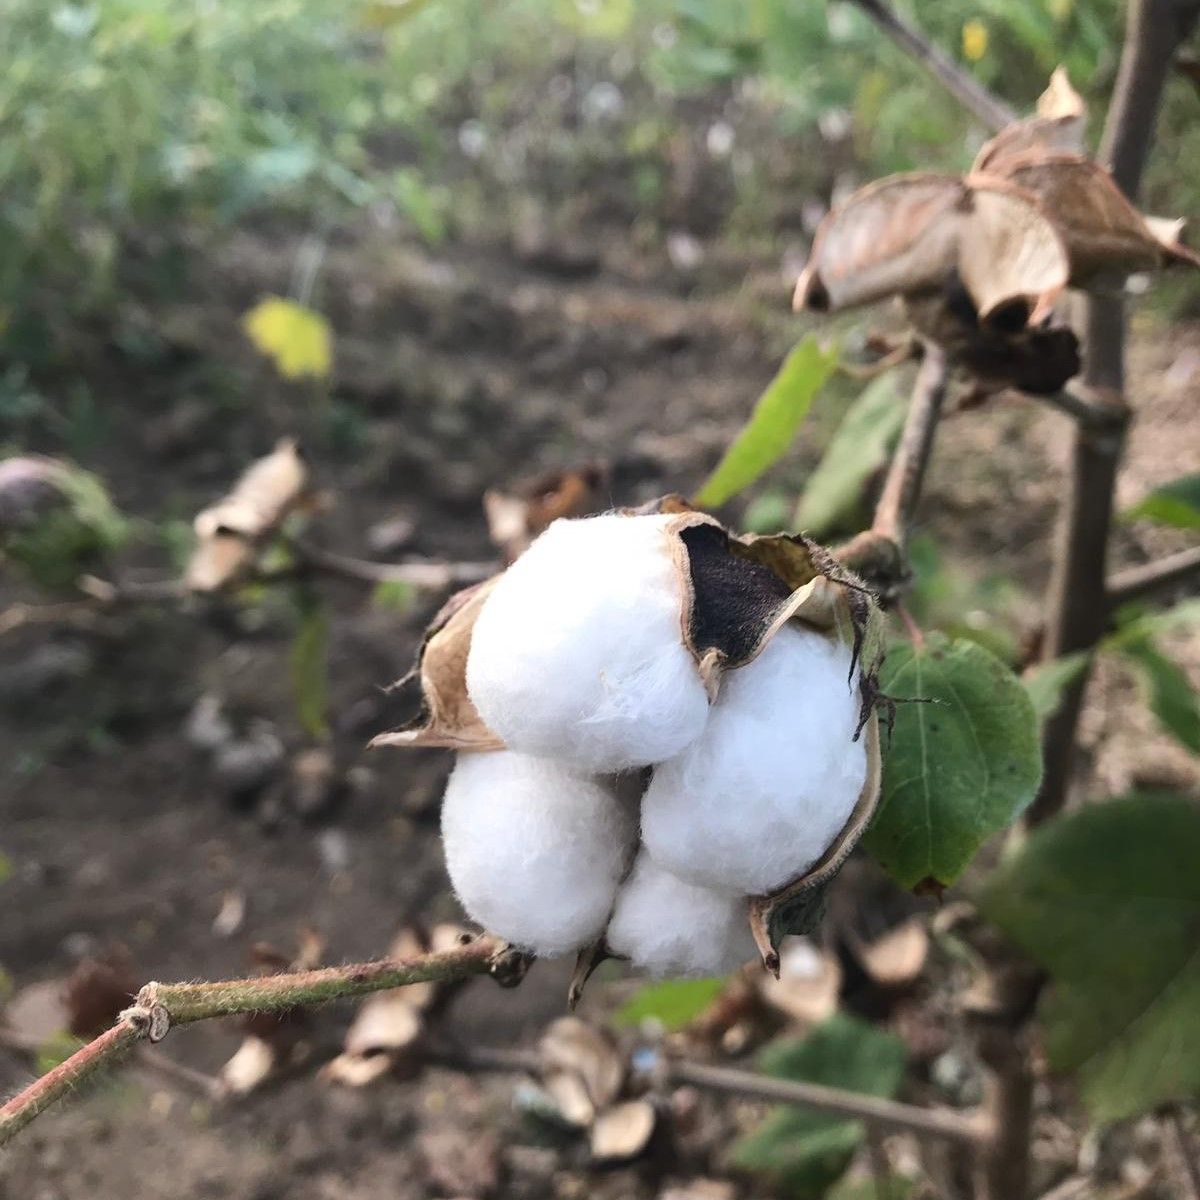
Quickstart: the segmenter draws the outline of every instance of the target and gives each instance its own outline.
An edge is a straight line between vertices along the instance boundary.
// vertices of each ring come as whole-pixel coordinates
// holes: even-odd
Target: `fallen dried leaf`
[[[255,1090],[274,1074],[282,1056],[276,1045],[260,1037],[248,1035],[243,1040],[236,1052],[223,1066],[217,1076],[217,1095],[243,1096]]]
[[[583,1086],[585,1095],[595,1110],[600,1110],[612,1103],[620,1093],[626,1074],[625,1063],[611,1034],[574,1017],[563,1017],[553,1022],[543,1034],[538,1047],[544,1079],[550,1089],[548,1077],[565,1073],[576,1076]]]
[[[296,440],[282,439],[272,453],[252,463],[227,496],[197,515],[194,522],[197,544],[185,573],[185,584],[194,591],[214,591],[244,578],[263,543],[308,496],[308,470]]]
[[[843,972],[836,955],[804,937],[790,937],[781,944],[778,980],[764,973],[756,978],[759,994],[766,1004],[803,1025],[814,1025],[832,1016],[837,1010]]]
[[[923,971],[929,952],[929,934],[922,919],[912,918],[898,925],[871,943],[856,945],[855,952],[866,973],[877,983],[886,987],[905,987],[916,981]]]
[[[643,1152],[649,1143],[657,1124],[657,1113],[653,1103],[644,1099],[635,1099],[618,1104],[600,1113],[592,1125],[590,1143],[592,1158],[598,1162],[619,1162],[633,1159]]]
[[[491,539],[510,564],[542,532],[556,519],[581,516],[594,512],[601,502],[606,472],[597,464],[588,464],[578,468],[552,472],[514,486],[512,490],[490,489],[484,493],[483,503]]]

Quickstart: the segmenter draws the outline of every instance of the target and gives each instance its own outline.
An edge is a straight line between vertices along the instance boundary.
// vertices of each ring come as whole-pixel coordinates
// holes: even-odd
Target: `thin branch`
[[[862,1120],[875,1128],[915,1133],[979,1147],[990,1143],[992,1136],[990,1124],[978,1114],[963,1114],[951,1110],[929,1109],[816,1084],[768,1077],[736,1069],[679,1061],[668,1063],[667,1072],[670,1083],[696,1086],[753,1099],[802,1105]]]
[[[921,491],[945,397],[948,372],[945,354],[937,345],[927,342],[915,383],[901,439],[890,466],[876,509],[871,529],[874,534],[888,539],[903,551]]]
[[[0,1146],[7,1142],[39,1115],[98,1070],[119,1060],[141,1041],[159,1042],[172,1025],[253,1012],[269,1012],[309,1006],[420,982],[459,979],[488,973],[505,986],[515,985],[522,976],[529,960],[491,937],[482,937],[457,949],[406,959],[390,959],[265,977],[206,983],[164,984],[153,982],[142,988],[133,1007],[122,1014],[118,1023],[0,1107]]]
[[[1190,581],[1195,577],[1200,578],[1200,546],[1181,551],[1144,565],[1123,570],[1110,577],[1107,585],[1108,607],[1112,609],[1131,601],[1163,592]]]
[[[478,583],[496,573],[499,568],[495,562],[448,562],[432,560],[417,560],[395,564],[380,563],[337,554],[306,542],[296,540],[289,544],[296,556],[298,573],[317,572],[368,583],[401,583],[432,590],[439,590]]]
[[[1090,430],[1101,432],[1106,431],[1120,432],[1128,417],[1122,404],[1113,404],[1103,395],[1086,395],[1078,388],[1066,387],[1057,392],[1046,394],[1037,394],[1019,391],[1015,394],[1056,409]]]
[[[928,41],[920,31],[903,20],[880,0],[850,0],[868,15],[895,42],[924,68],[982,124],[994,133],[1017,120],[1015,111],[975,80],[937,47]]]

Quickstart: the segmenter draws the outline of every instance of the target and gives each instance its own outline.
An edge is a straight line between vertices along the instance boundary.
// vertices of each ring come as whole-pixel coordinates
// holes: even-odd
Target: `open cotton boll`
[[[610,516],[555,521],[501,577],[482,609],[474,627],[466,674],[469,695],[485,723],[514,751],[564,759],[585,770],[608,772],[649,765],[679,753],[700,735],[708,715],[708,697],[691,654],[682,643],[681,620],[682,588],[672,558],[668,515]]]
[[[692,885],[656,864],[643,849],[639,854],[629,879],[622,885],[605,938],[608,948],[656,977],[724,975],[756,957],[756,949],[748,927],[746,898]]]
[[[442,831],[448,871],[456,893],[470,916],[495,934],[545,957],[570,952],[599,937],[611,910],[617,888],[631,856],[636,836],[636,819],[604,783],[572,773],[558,763],[505,751],[460,754],[447,786],[442,815]]]
[[[682,877],[703,885],[752,895],[769,893],[796,878],[816,862],[847,823],[867,776],[866,740],[852,741],[859,715],[859,690],[849,678],[851,649],[815,631],[789,624],[780,630],[754,661],[725,675],[703,737],[677,757],[656,767],[642,805],[642,838],[653,859]]]

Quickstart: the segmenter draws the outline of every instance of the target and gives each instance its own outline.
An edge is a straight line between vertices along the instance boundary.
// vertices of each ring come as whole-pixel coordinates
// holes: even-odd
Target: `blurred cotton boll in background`
[[[865,741],[852,741],[859,715],[859,690],[850,679],[850,647],[822,634],[790,625],[781,629],[754,661],[725,675],[703,739],[655,770],[642,805],[642,837],[651,856],[666,868],[695,883],[744,894],[764,894],[793,880],[817,861],[847,823],[868,773]]]
[[[466,675],[469,695],[485,723],[514,751],[568,760],[577,769],[608,773],[649,765],[677,755],[701,735],[708,717],[708,697],[691,653],[682,642],[682,586],[666,529],[676,516],[605,516],[554,522],[505,573],[483,607],[474,628]]]
[[[571,952],[599,936],[609,915],[619,883],[630,861],[636,836],[636,819],[607,784],[571,772],[554,762],[505,751],[461,754],[447,786],[442,816],[442,830],[447,866],[453,886],[469,915],[492,932],[544,957]]]
[[[628,880],[622,885],[605,939],[610,951],[629,958],[633,965],[657,976],[705,976],[725,974],[757,956],[747,922],[747,902],[745,897],[707,889],[685,882],[654,862],[642,849]]]

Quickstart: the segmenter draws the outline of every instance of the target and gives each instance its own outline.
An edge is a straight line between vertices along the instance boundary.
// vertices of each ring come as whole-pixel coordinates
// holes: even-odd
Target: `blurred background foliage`
[[[964,167],[982,135],[853,5],[784,0],[444,0],[96,0],[92,4],[11,0],[0,28],[0,319],[9,359],[36,365],[59,359],[74,322],[119,317],[113,306],[127,288],[146,296],[185,288],[190,259],[237,223],[291,218],[324,232],[364,209],[381,222],[395,215],[419,237],[436,243],[452,232],[488,234],[519,219],[518,183],[543,179],[549,202],[566,202],[602,181],[615,218],[635,221],[644,237],[672,217],[664,164],[696,127],[696,106],[709,115],[704,150],[720,164],[731,202],[721,213],[726,233],[750,242],[813,223],[764,184],[794,178],[794,196],[835,195],[871,175],[911,167]],[[1116,0],[952,0],[920,8],[927,33],[1020,108],[1029,106],[1059,61],[1093,103],[1109,93],[1121,15]],[[1189,81],[1172,81],[1163,138],[1179,163],[1192,160],[1200,132],[1187,118]],[[1160,161],[1148,187],[1151,211],[1197,210],[1200,184]],[[779,162],[740,148],[742,126],[765,123],[778,134]],[[0,382],[0,411],[21,410],[23,375]]]

